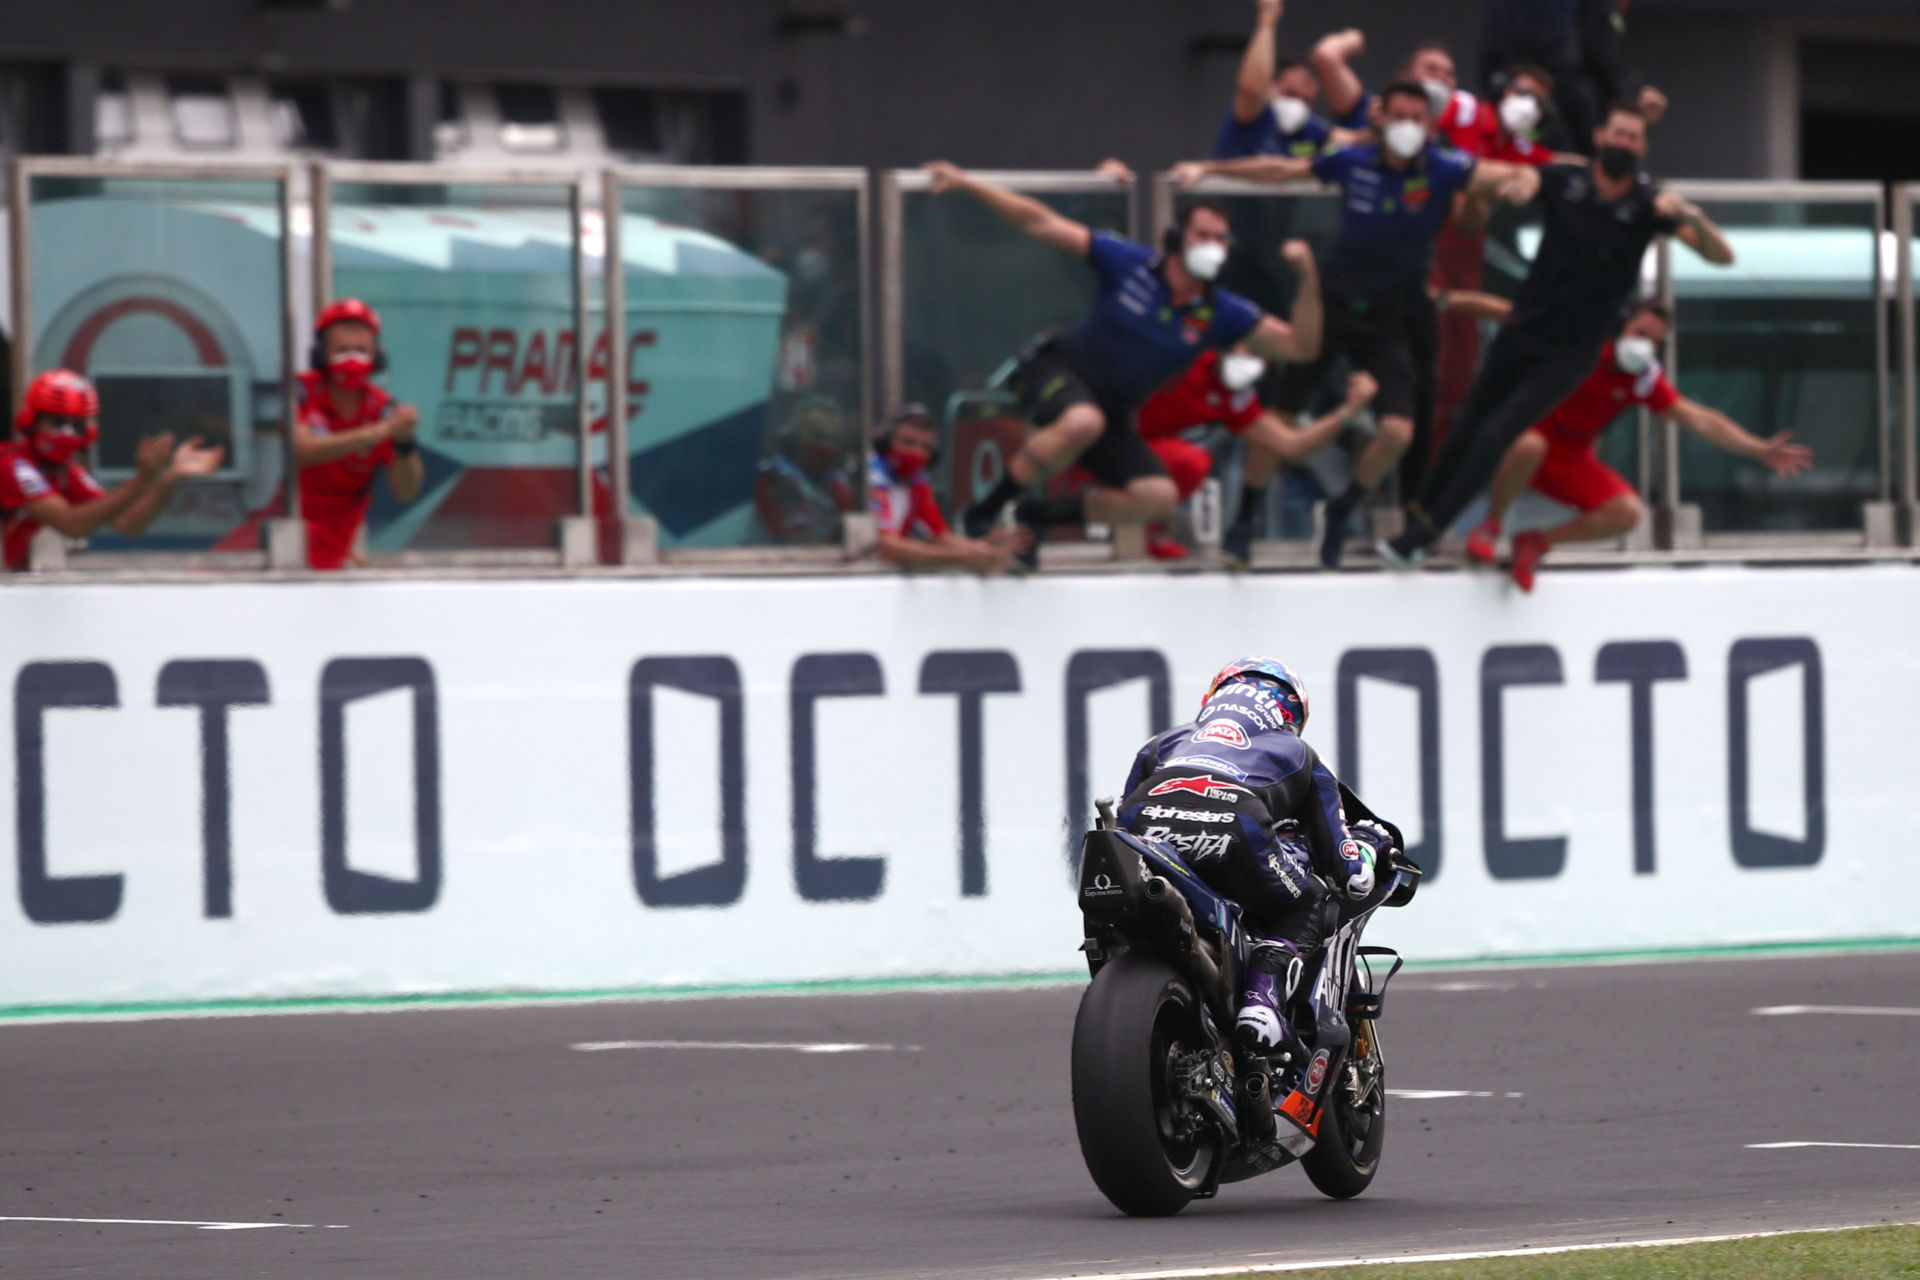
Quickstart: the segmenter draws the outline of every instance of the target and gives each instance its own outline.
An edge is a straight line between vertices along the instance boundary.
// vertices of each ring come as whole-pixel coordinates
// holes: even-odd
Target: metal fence
[[[1023,430],[994,375],[1037,331],[1071,321],[1092,295],[1090,272],[1012,231],[965,197],[934,197],[921,171],[644,167],[552,174],[407,164],[163,165],[24,156],[10,162],[11,376],[15,401],[34,372],[60,363],[82,367],[102,388],[104,433],[91,461],[107,481],[128,475],[139,438],[160,430],[202,435],[227,449],[217,474],[184,482],[143,539],[105,535],[44,561],[69,572],[301,571],[291,432],[312,315],[332,296],[364,296],[384,314],[389,388],[420,409],[424,490],[404,504],[377,485],[364,546],[371,567],[399,572],[527,571],[663,573],[874,570],[864,481],[870,424],[902,399],[929,403],[950,433],[939,481],[943,502],[964,503],[992,484]],[[1654,517],[1645,531],[1585,554],[1596,560],[1906,556],[1917,544],[1915,210],[1920,189],[1845,183],[1673,183],[1728,229],[1739,261],[1719,270],[1663,243],[1650,253],[1643,285],[1675,310],[1666,363],[1684,391],[1767,435],[1788,429],[1816,451],[1811,472],[1786,480],[1705,449],[1666,420],[1630,420],[1608,436],[1606,457],[1639,483]],[[1238,244],[1228,283],[1273,309],[1290,305],[1289,283],[1266,262],[1287,235],[1323,245],[1337,224],[1337,202],[1323,190],[1208,179],[1187,194],[1157,175],[1140,210],[1132,183],[1088,172],[987,174],[1099,228],[1157,238],[1190,194],[1226,204]],[[1329,482],[1308,471],[1275,488],[1262,518],[1265,564],[1305,563],[1311,497]],[[1492,228],[1486,287],[1510,292],[1538,243],[1538,228],[1511,216]],[[1059,559],[1124,562],[1104,541]],[[1231,482],[1236,454],[1222,437],[1218,470]]]

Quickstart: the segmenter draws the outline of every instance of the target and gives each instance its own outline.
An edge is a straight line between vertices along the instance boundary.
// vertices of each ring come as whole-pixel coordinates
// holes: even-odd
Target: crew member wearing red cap
[[[98,440],[98,394],[89,380],[72,370],[56,369],[42,373],[30,383],[15,419],[16,439],[0,445],[0,523],[4,529],[4,561],[10,570],[28,569],[33,538],[44,525],[70,538],[82,538],[107,525],[128,536],[140,535],[164,509],[175,484],[182,478],[211,474],[219,465],[224,450],[195,437],[177,445],[171,432],[144,437],[135,448],[136,475],[108,492],[77,458]]]
[[[309,369],[299,375],[302,396],[292,435],[309,565],[316,569],[337,569],[366,562],[353,545],[370,507],[376,475],[384,468],[392,494],[404,503],[419,494],[425,473],[414,437],[419,415],[414,407],[398,403],[371,378],[386,367],[378,314],[361,299],[342,299],[327,306],[317,317]]]

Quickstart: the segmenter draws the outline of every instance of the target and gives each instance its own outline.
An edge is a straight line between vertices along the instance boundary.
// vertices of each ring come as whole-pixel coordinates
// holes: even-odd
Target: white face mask
[[[1264,374],[1267,364],[1263,358],[1249,354],[1235,352],[1222,355],[1219,365],[1220,380],[1229,390],[1240,391],[1249,388]]]
[[[1183,250],[1182,261],[1187,271],[1197,279],[1210,282],[1217,276],[1228,255],[1228,247],[1217,242],[1203,241],[1189,245]]]
[[[1280,133],[1284,136],[1291,136],[1302,128],[1310,116],[1310,107],[1308,103],[1296,97],[1281,95],[1272,100],[1271,109]]]
[[[1386,125],[1383,131],[1384,144],[1392,154],[1401,159],[1408,160],[1419,154],[1426,144],[1428,137],[1427,127],[1418,122],[1410,120],[1399,120]]]
[[[1427,96],[1433,116],[1437,119],[1451,100],[1453,91],[1442,81],[1429,78],[1419,82]]]
[[[1616,341],[1614,351],[1615,363],[1622,372],[1633,377],[1643,373],[1654,363],[1657,349],[1654,342],[1649,338],[1637,335],[1624,335]]]
[[[1532,93],[1512,93],[1501,100],[1499,107],[1499,117],[1502,125],[1508,133],[1517,137],[1527,135],[1539,125],[1544,113],[1540,102]]]

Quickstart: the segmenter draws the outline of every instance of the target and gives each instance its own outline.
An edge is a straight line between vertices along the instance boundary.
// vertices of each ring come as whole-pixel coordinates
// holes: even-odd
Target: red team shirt
[[[1629,483],[1596,456],[1596,441],[1625,408],[1643,405],[1658,414],[1670,410],[1681,398],[1657,361],[1639,375],[1624,374],[1615,362],[1613,342],[1606,344],[1598,364],[1571,396],[1532,429],[1546,438],[1549,450],[1530,487],[1550,498],[1583,512],[1593,510],[1619,494],[1635,492]]]
[[[1185,373],[1165,385],[1143,404],[1138,412],[1139,430],[1175,482],[1182,500],[1191,496],[1211,470],[1212,456],[1204,447],[1179,438],[1179,433],[1187,429],[1218,424],[1239,436],[1259,420],[1263,410],[1254,387],[1236,391],[1225,386],[1219,375],[1220,353],[1211,349],[1200,356]]]
[[[347,564],[355,536],[364,521],[371,503],[374,483],[381,470],[395,460],[394,445],[390,438],[341,460],[298,470],[301,515],[306,525],[309,564],[315,569],[337,569]],[[379,422],[392,402],[390,394],[373,383],[366,386],[359,414],[351,420],[338,417],[331,398],[325,394],[320,373],[309,371],[298,374],[302,390],[301,419],[310,432],[319,438]]]
[[[74,506],[106,496],[106,490],[76,461],[48,472],[33,457],[23,441],[0,443],[0,519],[4,519],[4,559],[9,570],[29,569],[30,545],[43,524],[21,510],[28,502],[56,493]]]
[[[899,536],[935,539],[945,536],[950,530],[939,507],[933,488],[924,471],[911,482],[904,484],[896,480],[884,459],[877,452],[869,456],[868,486],[871,510],[879,533]]]

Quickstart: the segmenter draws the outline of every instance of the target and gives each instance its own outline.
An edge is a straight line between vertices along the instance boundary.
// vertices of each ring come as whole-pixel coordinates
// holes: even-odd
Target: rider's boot
[[[1306,1048],[1290,1024],[1285,1007],[1300,979],[1302,964],[1298,949],[1286,939],[1269,938],[1256,943],[1249,961],[1241,1007],[1236,1022],[1236,1032],[1241,1041],[1260,1054],[1295,1064],[1302,1062]]]

